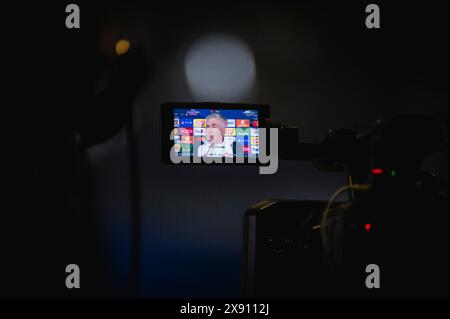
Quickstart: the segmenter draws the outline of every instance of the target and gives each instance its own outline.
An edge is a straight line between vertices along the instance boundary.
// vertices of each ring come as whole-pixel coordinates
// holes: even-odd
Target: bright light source
[[[372,225],[370,223],[366,223],[364,226],[364,230],[367,232],[371,230],[372,229]]]
[[[115,51],[118,56],[126,54],[129,50],[130,46],[130,42],[129,41],[125,39],[122,39],[118,41],[115,46]]]
[[[254,84],[256,76],[256,69],[253,54],[247,44],[238,38],[230,35],[218,34],[211,34],[203,37],[194,42],[188,51],[185,60],[185,71],[188,83],[192,92],[198,99],[211,100],[230,100],[242,98],[248,95]]]

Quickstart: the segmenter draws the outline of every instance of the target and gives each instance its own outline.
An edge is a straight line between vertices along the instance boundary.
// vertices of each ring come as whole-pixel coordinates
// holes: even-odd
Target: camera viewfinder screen
[[[183,109],[179,108],[173,110],[174,127],[173,132],[174,151],[177,156],[222,157],[238,157],[257,158],[259,154],[259,124],[258,110],[218,109]]]

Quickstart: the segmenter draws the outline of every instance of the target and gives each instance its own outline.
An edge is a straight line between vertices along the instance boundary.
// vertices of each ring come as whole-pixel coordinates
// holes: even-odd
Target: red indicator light
[[[372,169],[372,174],[377,175],[379,175],[383,174],[383,169],[379,168],[376,168]]]
[[[372,226],[370,223],[366,223],[364,226],[364,230],[367,232],[371,230]]]

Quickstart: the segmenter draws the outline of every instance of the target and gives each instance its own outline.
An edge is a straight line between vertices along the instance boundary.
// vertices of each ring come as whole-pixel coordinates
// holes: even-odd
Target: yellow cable
[[[328,217],[330,209],[335,200],[343,193],[349,190],[364,191],[368,190],[371,186],[371,185],[360,184],[357,184],[353,185],[349,185],[339,188],[332,196],[328,202],[326,207],[323,213],[320,227],[322,243],[327,254],[329,253],[329,245],[327,236],[326,231]]]

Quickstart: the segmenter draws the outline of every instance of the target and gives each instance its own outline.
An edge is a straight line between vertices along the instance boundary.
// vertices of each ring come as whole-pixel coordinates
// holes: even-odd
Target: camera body
[[[261,202],[248,209],[245,216],[243,279],[243,295],[249,297],[269,298],[354,297],[437,297],[448,296],[448,184],[434,175],[419,169],[423,159],[431,153],[446,149],[445,135],[437,117],[404,116],[385,122],[379,122],[372,128],[364,132],[349,130],[331,131],[321,144],[308,144],[297,142],[295,128],[280,128],[280,139],[288,142],[289,148],[280,141],[280,154],[286,159],[312,161],[318,169],[331,171],[341,171],[348,175],[350,184],[355,183],[371,185],[366,192],[349,191],[349,200],[337,203],[331,209],[326,222],[326,233],[330,243],[329,250],[325,249],[321,232],[321,219],[328,202],[270,200]],[[373,289],[367,282],[369,276],[368,269],[375,264],[381,275],[381,289]],[[297,147],[292,147],[292,143],[297,143]]]
[[[163,163],[173,163],[173,149],[180,143],[175,140],[173,131],[188,143],[199,137],[194,132],[209,128],[213,122],[207,123],[211,115],[223,124],[224,139],[242,140],[248,151],[243,158],[245,164],[259,164],[251,161],[252,153],[259,145],[254,144],[261,128],[276,129],[279,159],[312,162],[319,170],[341,172],[348,177],[348,199],[333,204],[321,201],[299,201],[265,200],[248,209],[244,219],[243,295],[247,297],[273,298],[324,297],[399,297],[448,296],[448,184],[434,175],[423,171],[420,167],[424,159],[431,154],[448,149],[445,116],[425,116],[413,115],[401,116],[385,121],[378,121],[369,129],[362,131],[348,129],[330,130],[321,143],[304,143],[299,141],[297,128],[272,123],[268,106],[247,104],[201,103],[164,103],[161,108],[161,131]],[[366,282],[374,266],[381,272],[381,289],[375,289]],[[197,153],[190,145],[187,154],[178,151],[178,155],[186,155],[188,164],[197,163],[191,160]],[[233,150],[231,158],[239,157]]]
[[[448,194],[445,184],[435,176],[420,172],[414,185],[403,180],[396,182],[401,189],[386,188],[384,183],[377,183],[367,192],[359,194],[355,199],[337,203],[329,217],[327,230],[331,243],[331,251],[327,255],[322,244],[320,234],[320,217],[327,203],[322,201],[294,201],[272,200],[263,201],[248,209],[245,216],[243,279],[243,295],[247,297],[270,298],[357,297],[437,297],[448,295]],[[381,273],[381,289],[368,289],[366,285],[366,267],[373,264],[378,265]]]

